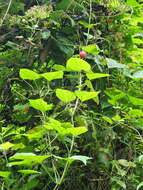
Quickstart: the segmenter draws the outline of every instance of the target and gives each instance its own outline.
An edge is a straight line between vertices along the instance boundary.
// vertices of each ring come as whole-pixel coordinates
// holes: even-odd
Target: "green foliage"
[[[133,0],[111,0],[107,1],[99,0],[68,0],[54,1],[50,0],[8,1],[1,0],[0,5],[0,96],[0,185],[1,189],[22,190],[59,190],[75,189],[82,190],[119,190],[123,189],[132,190],[140,190],[143,186],[143,174],[142,170],[143,158],[143,140],[142,136],[143,124],[143,96],[142,89],[143,67],[143,37],[142,33],[143,27],[143,5],[141,1]],[[80,50],[87,52],[87,58],[81,59],[79,55]]]

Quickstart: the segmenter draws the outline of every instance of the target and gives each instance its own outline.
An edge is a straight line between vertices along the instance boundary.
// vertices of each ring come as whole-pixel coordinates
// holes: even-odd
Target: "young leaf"
[[[87,73],[86,75],[89,80],[97,79],[98,78],[109,77],[110,75],[109,74],[97,73]]]
[[[64,103],[70,102],[76,99],[76,97],[74,93],[68,90],[58,89],[56,91],[56,95],[61,101],[66,102]]]
[[[7,150],[14,146],[15,145],[9,142],[5,142],[7,143],[0,144],[0,150]]]
[[[6,178],[10,178],[9,177],[11,173],[12,172],[6,171],[0,171],[0,177]]]
[[[19,74],[22,79],[24,79],[35,80],[40,78],[40,75],[35,72],[28,69],[20,69],[20,73]]]
[[[85,61],[79,58],[70,58],[67,62],[66,68],[71,71],[82,71],[82,70],[87,72],[91,70],[91,66]]]
[[[82,49],[83,50],[94,55],[95,55],[99,54],[100,50],[96,44],[91,44],[87,46],[83,46]]]
[[[65,130],[65,134],[72,134],[73,136],[77,136],[82,134],[88,131],[89,130],[85,127],[76,127],[74,128],[69,128]]]
[[[40,75],[43,77],[47,80],[50,81],[56,79],[62,79],[63,77],[63,71],[58,71],[56,72],[50,72],[42,74]]]
[[[10,157],[9,160],[14,161],[12,160],[17,160],[14,162],[8,163],[8,165],[6,166],[11,167],[15,165],[29,165],[40,164],[46,159],[50,157],[51,157],[51,155],[47,155],[41,156],[31,153],[16,153],[16,154]]]
[[[86,100],[92,99],[96,97],[97,97],[100,92],[99,91],[97,92],[93,92],[81,91],[77,91],[79,90],[75,91],[75,95],[83,102],[84,101],[88,101]]]
[[[26,174],[40,174],[40,172],[33,170],[18,170],[19,173]]]
[[[48,111],[52,109],[53,105],[52,104],[48,104],[42,99],[38,99],[34,100],[30,99],[29,101],[31,106],[36,109],[42,111]]]

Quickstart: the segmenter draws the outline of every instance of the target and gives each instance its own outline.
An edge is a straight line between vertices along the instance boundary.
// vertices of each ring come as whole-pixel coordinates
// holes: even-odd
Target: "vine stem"
[[[4,16],[0,24],[0,28],[1,27],[8,13],[11,6],[13,0],[10,0],[6,11]]]
[[[57,183],[53,190],[58,190],[59,188],[59,187],[63,181],[69,166],[69,165],[68,161],[67,161],[64,168],[62,175],[58,184]],[[79,99],[77,98],[74,108],[72,114],[71,118],[71,122],[74,126],[74,116],[77,109],[79,103]],[[76,137],[72,136],[72,140],[69,152],[68,153],[68,157],[70,157],[73,149],[75,138]],[[79,90],[81,90],[82,80],[82,75],[80,71],[79,76],[80,74],[79,79]]]
[[[89,4],[90,3],[89,17],[89,21],[88,24],[90,25],[91,24],[92,14],[92,0],[90,0]],[[90,28],[91,27],[88,27],[87,36],[86,46],[87,45],[88,45],[89,40]]]

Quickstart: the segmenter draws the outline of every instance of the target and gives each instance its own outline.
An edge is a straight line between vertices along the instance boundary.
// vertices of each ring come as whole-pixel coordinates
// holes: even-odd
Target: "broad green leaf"
[[[138,185],[136,190],[139,190],[141,186],[142,188],[143,186],[143,182],[142,182]]]
[[[106,58],[107,62],[108,69],[109,68],[119,68],[120,69],[127,68],[127,66],[123,64],[119,63],[115,60],[108,58]]]
[[[96,44],[91,44],[87,46],[83,46],[82,49],[83,50],[94,55],[95,55],[99,54],[100,50]]]
[[[70,71],[82,71],[82,70],[87,72],[91,70],[91,68],[90,64],[89,64],[85,61],[79,58],[71,58],[67,61],[66,68]]]
[[[103,119],[107,122],[111,124],[114,122],[109,118],[110,117],[104,116],[101,118]]]
[[[11,174],[11,172],[7,171],[0,171],[0,177],[6,178],[10,178],[9,177]]]
[[[7,143],[0,144],[0,150],[7,150],[14,146],[15,145],[9,142],[5,142]]]
[[[26,174],[39,174],[42,173],[34,170],[33,170],[18,170],[19,173]]]
[[[127,0],[126,5],[129,5],[133,7],[139,7],[141,5],[135,0]]]
[[[87,73],[86,75],[89,80],[97,79],[98,78],[109,77],[110,75],[109,74],[97,73]]]
[[[59,71],[55,72],[50,72],[42,74],[40,75],[49,81],[56,79],[62,79],[63,77],[63,72],[62,71]]]
[[[42,156],[31,153],[16,153],[16,154],[10,157],[9,160],[14,162],[7,163],[9,164],[6,166],[11,167],[15,165],[31,165],[40,164],[46,159],[52,156],[50,155],[46,155]],[[17,160],[15,161],[13,160]]]
[[[35,72],[28,69],[20,69],[20,77],[23,79],[35,80],[40,78],[40,75]]]
[[[88,101],[86,100],[92,99],[99,96],[97,95],[101,92],[97,91],[99,92],[93,92],[81,91],[77,91],[79,90],[75,91],[75,95],[83,102],[84,101]]]
[[[52,104],[48,104],[42,99],[38,99],[34,100],[30,99],[29,102],[32,107],[36,109],[45,112],[43,111],[48,111],[52,109],[53,105]]]
[[[142,111],[138,109],[133,109],[129,111],[128,114],[132,117],[134,118],[143,117],[143,111]]]
[[[143,99],[138,98],[131,96],[129,96],[129,98],[130,102],[134,105],[138,105],[142,106],[143,104]]]
[[[74,93],[68,90],[61,89],[57,89],[56,91],[56,95],[61,101],[66,102],[64,103],[70,102],[76,99],[76,97]]]
[[[85,127],[76,127],[74,128],[69,128],[65,130],[65,134],[72,134],[73,136],[77,136],[82,134],[88,131],[89,130]]]
[[[58,71],[65,71],[67,69],[62,65],[55,64],[52,68]]]

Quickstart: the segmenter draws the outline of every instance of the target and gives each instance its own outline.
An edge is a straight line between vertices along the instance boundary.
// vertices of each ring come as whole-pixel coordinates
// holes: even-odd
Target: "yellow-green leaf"
[[[83,60],[79,58],[70,58],[67,62],[66,68],[71,71],[82,71],[82,70],[87,72],[91,70],[91,68],[90,64]]]
[[[75,90],[75,95],[83,102],[84,101],[88,101],[86,100],[92,99],[96,97],[98,97],[98,95],[100,92],[99,91],[95,92],[79,91],[77,90],[76,92]]]
[[[66,102],[70,102],[76,99],[76,97],[74,93],[68,90],[61,89],[57,89],[56,92],[56,96],[62,101],[68,103]]]
[[[47,104],[47,102],[46,102],[42,99],[38,99],[34,100],[30,99],[29,101],[31,106],[36,109],[42,111],[48,111],[52,109],[53,105],[51,104]]]
[[[63,77],[63,71],[58,71],[54,72],[48,72],[40,75],[43,77],[47,80],[50,81],[56,79],[62,79]]]
[[[40,78],[40,75],[35,72],[28,69],[20,69],[20,73],[19,74],[22,79],[24,79],[35,80]]]
[[[89,80],[97,79],[98,78],[109,77],[110,75],[109,74],[97,73],[87,73],[86,75]]]

